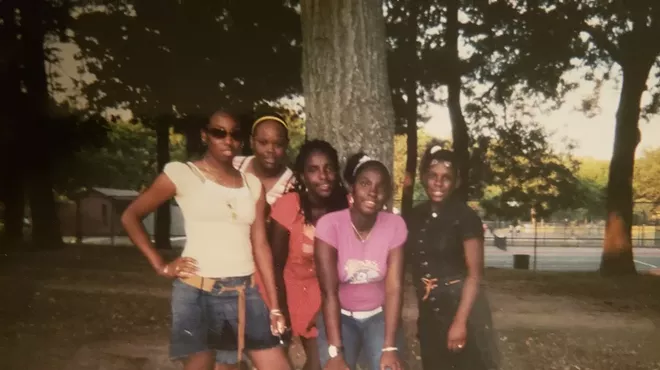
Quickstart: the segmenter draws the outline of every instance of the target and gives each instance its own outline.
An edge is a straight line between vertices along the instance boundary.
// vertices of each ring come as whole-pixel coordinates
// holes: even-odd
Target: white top
[[[293,172],[288,167],[286,169],[275,184],[266,194],[266,200],[269,205],[271,205],[285,193],[292,189],[295,183],[295,178]],[[250,163],[254,158],[254,156],[236,156],[233,161],[233,166],[244,174]]]
[[[164,172],[176,186],[175,198],[181,209],[184,221],[184,227],[187,239],[182,256],[194,258],[198,263],[198,276],[214,278],[246,276],[253,274],[255,270],[250,233],[251,226],[256,217],[256,203],[261,193],[262,185],[256,176],[249,174],[243,174],[243,186],[239,188],[228,188],[209,179],[192,163],[170,162],[164,168]]]

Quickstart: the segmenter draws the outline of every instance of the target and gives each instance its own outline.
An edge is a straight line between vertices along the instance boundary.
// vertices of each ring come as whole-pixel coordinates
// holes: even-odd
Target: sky
[[[542,124],[548,132],[552,133],[551,141],[557,150],[563,149],[564,138],[574,141],[577,145],[574,154],[579,157],[589,157],[602,160],[610,160],[613,148],[615,125],[615,118],[619,97],[619,91],[613,83],[605,86],[601,92],[601,98],[599,102],[600,109],[598,114],[591,118],[575,108],[581,103],[583,97],[590,93],[589,89],[580,89],[569,94],[566,99],[566,103],[559,109],[548,114],[536,116],[537,121]],[[435,137],[451,138],[451,129],[448,110],[443,106],[435,105],[430,107],[428,113],[430,118],[425,127],[426,132]],[[640,129],[642,133],[642,138],[636,154],[638,158],[643,155],[643,151],[660,147],[660,115],[656,115],[649,121],[640,120]]]
[[[579,157],[590,157],[595,159],[610,160],[613,148],[616,109],[618,105],[619,93],[618,87],[614,83],[604,84],[599,103],[600,109],[597,115],[590,117],[574,108],[580,105],[582,97],[590,95],[593,91],[585,84],[567,96],[564,105],[558,110],[537,116],[536,119],[552,134],[551,141],[557,150],[561,150],[565,147],[563,143],[565,139],[572,140],[577,146],[573,153]],[[72,44],[59,44],[61,62],[54,66],[61,76],[59,81],[67,90],[67,95],[76,94],[71,79],[81,77],[77,71],[78,64],[74,59],[73,55],[78,51],[76,46]],[[427,114],[430,118],[423,128],[431,136],[447,139],[451,138],[451,130],[448,111],[445,106],[435,105],[428,106]],[[641,156],[644,150],[660,147],[660,115],[656,115],[648,122],[640,119],[640,127],[642,134],[642,139],[637,151],[637,157]],[[302,99],[293,99],[298,103]],[[82,76],[87,79],[91,76]]]

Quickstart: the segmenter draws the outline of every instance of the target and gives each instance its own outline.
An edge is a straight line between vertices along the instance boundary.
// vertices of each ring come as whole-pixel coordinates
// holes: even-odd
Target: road
[[[537,269],[548,271],[594,271],[598,270],[601,258],[602,249],[595,247],[551,247],[547,246],[537,248]],[[523,246],[508,247],[506,252],[491,246],[487,246],[485,252],[485,262],[487,267],[508,268],[513,268],[513,254],[530,254],[530,268],[533,268],[533,247]],[[638,271],[643,271],[660,267],[660,248],[635,248],[634,253],[634,259]]]
[[[599,267],[602,250],[599,245],[578,247],[568,246],[563,247],[549,246],[541,246],[537,248],[538,258],[537,269],[551,271],[596,271]],[[516,241],[517,245],[508,247],[506,252],[494,247],[492,239],[486,239],[485,262],[487,267],[513,268],[513,254],[527,254],[533,257],[533,250],[529,242]],[[643,271],[660,267],[660,247],[654,248],[634,248],[635,261],[638,271]],[[84,238],[84,243],[95,244],[111,244],[110,238],[97,237],[99,238]],[[132,246],[131,242],[125,237],[116,237],[115,246]],[[183,247],[186,238],[180,237],[172,238],[173,247]],[[530,257],[530,268],[533,268],[533,258]]]

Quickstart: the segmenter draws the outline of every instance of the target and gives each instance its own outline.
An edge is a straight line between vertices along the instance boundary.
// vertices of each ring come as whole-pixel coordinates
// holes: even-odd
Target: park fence
[[[487,226],[486,241],[494,244],[498,238],[506,238],[506,246],[532,246],[536,243],[540,247],[550,246],[561,247],[602,247],[605,233],[605,221],[591,223],[561,222],[548,223],[538,222],[535,228],[534,223],[519,223],[500,221],[484,221]],[[634,247],[660,247],[660,222],[656,220],[642,224],[634,225],[632,229],[632,242]]]

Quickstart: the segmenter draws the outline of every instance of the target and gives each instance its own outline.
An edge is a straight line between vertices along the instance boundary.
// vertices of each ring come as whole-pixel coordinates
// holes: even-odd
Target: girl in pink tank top
[[[271,246],[273,250],[276,280],[278,288],[280,302],[284,302],[284,312],[291,327],[293,336],[299,336],[305,351],[307,363],[303,369],[320,370],[320,363],[317,348],[316,338],[318,333],[316,327],[316,318],[321,306],[321,295],[316,274],[313,246],[316,222],[321,217],[330,212],[347,208],[348,204],[346,191],[343,187],[338,172],[338,156],[336,151],[328,142],[320,140],[311,140],[302,145],[294,167],[297,185],[294,191],[284,195],[273,205],[271,215]]]
[[[403,339],[400,325],[402,294],[403,266],[403,245],[407,237],[407,230],[404,220],[399,216],[382,210],[392,194],[392,178],[384,164],[361,153],[348,159],[344,177],[351,188],[350,192],[353,202],[350,209],[328,213],[318,221],[315,236],[315,258],[323,301],[323,319],[318,320],[318,348],[325,370],[355,369],[359,358],[366,360],[368,370],[392,369],[400,370],[402,365],[398,354],[403,348]]]

